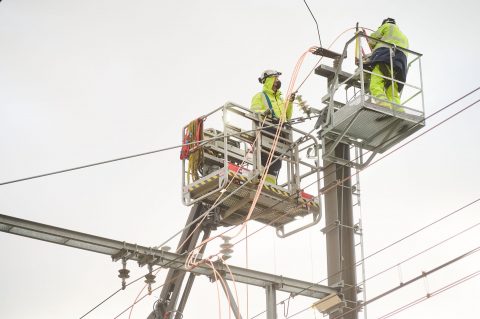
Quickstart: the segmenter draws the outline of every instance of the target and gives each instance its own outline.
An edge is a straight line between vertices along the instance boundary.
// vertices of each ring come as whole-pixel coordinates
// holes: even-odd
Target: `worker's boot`
[[[381,101],[377,103],[377,105],[388,108],[388,109],[392,109],[392,104],[388,102],[382,101]]]
[[[266,183],[272,184],[276,185],[277,181],[277,179],[274,175],[268,174],[267,173],[265,180]]]

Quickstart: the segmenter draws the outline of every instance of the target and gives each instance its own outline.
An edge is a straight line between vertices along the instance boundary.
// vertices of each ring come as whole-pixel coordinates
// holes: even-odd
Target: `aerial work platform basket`
[[[250,210],[264,170],[261,161],[261,152],[268,155],[272,148],[274,134],[263,130],[268,127],[278,127],[274,123],[242,106],[229,102],[198,120],[202,126],[212,125],[218,127],[202,129],[203,134],[194,142],[184,138],[184,144],[189,145],[188,155],[182,157],[182,193],[183,203],[188,206],[200,202],[210,207],[216,223],[226,226],[237,225],[244,222]],[[281,160],[283,164],[278,180],[278,184],[264,183],[250,219],[275,227],[278,236],[285,237],[318,223],[322,215],[322,206],[320,192],[319,144],[315,136],[297,129],[290,123],[282,127],[273,160]],[[183,127],[183,136],[192,136],[191,125]]]
[[[406,82],[401,82],[392,75],[382,77],[386,84],[390,84],[388,89],[393,89],[393,85],[403,85],[400,105],[394,102],[373,97],[369,90],[369,84],[372,71],[368,63],[369,54],[365,53],[366,39],[372,39],[360,31],[351,39],[347,43],[342,54],[325,56],[334,59],[333,67],[322,64],[315,69],[315,73],[328,79],[328,92],[321,100],[326,105],[316,124],[316,128],[320,128],[319,135],[322,140],[323,150],[323,159],[329,161],[361,169],[370,163],[375,155],[386,151],[420,129],[425,125],[425,119],[421,62],[421,54],[410,50],[401,49],[380,40],[390,51],[390,69],[394,69],[392,56],[399,50],[403,51],[408,57],[408,73]],[[334,151],[336,146],[341,143],[356,147],[362,151],[361,155],[350,162],[336,156]],[[348,65],[346,58],[349,51],[354,50],[355,62]],[[343,70],[350,67],[355,70],[351,73]],[[319,55],[323,55],[320,50]]]

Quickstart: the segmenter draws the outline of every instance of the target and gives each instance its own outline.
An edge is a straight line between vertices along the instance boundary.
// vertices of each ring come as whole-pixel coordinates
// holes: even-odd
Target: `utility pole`
[[[326,225],[324,232],[326,236],[327,256],[328,286],[333,287],[338,286],[342,287],[341,292],[344,296],[345,306],[332,314],[335,319],[343,313],[349,312],[339,318],[346,319],[357,319],[358,315],[358,309],[350,311],[348,310],[357,307],[357,287],[355,260],[354,227],[351,182],[351,178],[345,178],[351,176],[351,171],[350,167],[328,161],[324,161],[324,165],[325,169],[324,174],[326,188],[331,188],[325,195],[325,221]],[[341,143],[335,148],[335,156],[350,161],[350,151],[348,145]]]

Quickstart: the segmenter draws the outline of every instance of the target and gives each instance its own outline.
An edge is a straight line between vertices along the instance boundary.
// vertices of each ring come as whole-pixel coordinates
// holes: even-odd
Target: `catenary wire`
[[[480,201],[480,197],[476,199],[449,213],[434,221],[425,226],[424,226],[409,234],[378,250],[367,256],[361,260],[352,265],[344,267],[341,270],[316,283],[320,283],[327,280],[331,277],[351,268],[357,267],[361,263],[370,258],[403,241],[436,224],[441,221],[454,215],[460,212],[474,204]],[[309,288],[311,287],[306,287]]]
[[[390,294],[411,284],[419,280],[440,270],[459,261],[480,251],[480,246],[475,248],[444,263],[428,271],[424,272],[420,275],[413,278],[398,286],[396,286],[368,300],[355,307],[350,309],[342,314],[330,319],[339,319],[348,314],[359,309],[380,299]],[[304,309],[299,311],[288,318],[292,318],[310,309],[310,307]]]
[[[466,228],[443,240],[405,259],[401,261],[396,263],[392,266],[385,269],[367,278],[360,283],[355,286],[348,287],[344,292],[348,291],[351,289],[356,289],[368,281],[381,275],[394,268],[399,266],[437,247],[475,228],[480,225],[480,221],[478,223]]]
[[[303,85],[306,81],[311,75],[314,71],[323,58],[322,56],[316,63],[313,68],[312,68],[304,79],[297,88],[296,90],[298,91]],[[356,29],[356,27],[352,27],[345,30],[336,37],[328,47],[329,50],[337,40],[344,34],[349,31]]]
[[[476,272],[461,278],[460,279],[445,286],[444,286],[437,290],[425,296],[407,304],[383,316],[378,318],[379,319],[385,319],[397,314],[428,299],[446,291],[455,287],[467,281],[472,279],[477,276],[480,275],[480,271],[476,271]]]
[[[107,297],[91,309],[80,317],[80,319],[84,318],[85,317],[102,305],[104,303],[113,297],[123,289],[121,288],[120,288],[114,292]],[[134,281],[137,281],[144,277],[143,276],[139,278]]]
[[[370,304],[396,291],[409,285],[414,282],[423,278],[433,273],[457,262],[480,251],[480,246],[475,248],[446,262],[428,271],[422,273],[422,274],[407,281],[401,285],[390,289],[368,300],[361,305],[364,306]],[[358,306],[341,315],[342,316],[356,310],[357,310],[361,307]],[[336,317],[331,319],[339,319],[341,316]]]
[[[121,157],[103,161],[83,165],[51,172],[13,180],[2,182],[1,181],[0,186],[16,183],[49,176],[83,169],[101,165],[120,161],[153,154],[180,148],[184,146],[189,145],[196,143],[195,141],[191,143],[186,143],[145,152]],[[250,130],[236,133],[225,134],[215,137],[208,139],[203,140],[199,145],[203,145],[213,140],[221,139],[225,137],[229,137],[252,132],[257,130]],[[295,125],[304,122],[305,118],[301,117],[293,119],[291,124]],[[271,127],[275,127],[276,123],[271,125],[266,126],[261,130]],[[319,116],[317,115],[312,117],[314,118]]]
[[[95,310],[104,303],[113,297],[118,293],[125,289],[119,288],[113,293],[104,299],[99,303],[87,312],[80,317],[78,318],[80,319],[84,318],[88,315]],[[143,278],[144,278],[144,276],[140,276],[142,277],[139,277],[126,284],[126,287],[133,284]]]
[[[348,288],[344,290],[344,292],[349,290],[358,288],[360,285],[380,275],[385,273],[390,270],[427,252],[453,239],[471,230],[480,225],[480,222],[458,232],[451,236],[425,249],[405,259],[400,262],[394,263],[396,264],[383,270],[371,276],[355,286],[349,287]],[[321,281],[324,281],[328,279],[329,278],[326,278]]]
[[[447,238],[442,240],[439,242],[423,250],[399,262],[394,265],[371,276],[365,279],[362,283],[372,279],[393,269],[399,265],[403,264],[437,247],[473,229],[479,226],[480,222],[479,222],[475,224],[462,230]]]
[[[320,34],[318,23],[315,17],[306,1],[307,0],[303,0],[303,1],[305,4],[313,19],[316,25],[319,40],[319,44],[321,48],[322,46],[322,44]]]
[[[320,284],[325,281],[327,281],[330,277],[335,276],[339,274],[348,269],[356,267],[363,262],[368,259],[389,248],[414,235],[419,233],[427,228],[432,226],[439,222],[460,212],[474,204],[480,201],[480,197],[447,214],[425,226],[407,235],[380,249],[367,256],[361,260],[352,265],[347,266],[323,279],[314,284]],[[454,236],[452,238],[465,232],[479,225],[477,224],[473,226],[466,229]],[[312,287],[314,285],[311,285],[298,292],[300,293]],[[251,318],[252,319],[257,317],[265,312],[265,311],[258,314]],[[442,242],[426,250],[431,249],[439,245],[444,242]],[[370,278],[371,279],[381,274],[382,273],[378,273]],[[276,304],[278,305],[289,298],[287,298]],[[262,228],[256,231],[258,232],[264,228]],[[409,259],[416,257],[417,256],[413,256]],[[383,274],[386,270],[382,272]],[[253,235],[253,233],[249,235]]]

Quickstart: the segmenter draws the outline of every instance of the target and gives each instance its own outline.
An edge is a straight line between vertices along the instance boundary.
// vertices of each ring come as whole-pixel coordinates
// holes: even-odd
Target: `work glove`
[[[296,96],[296,92],[295,92],[291,94],[289,100],[291,102],[293,102],[294,101]]]

